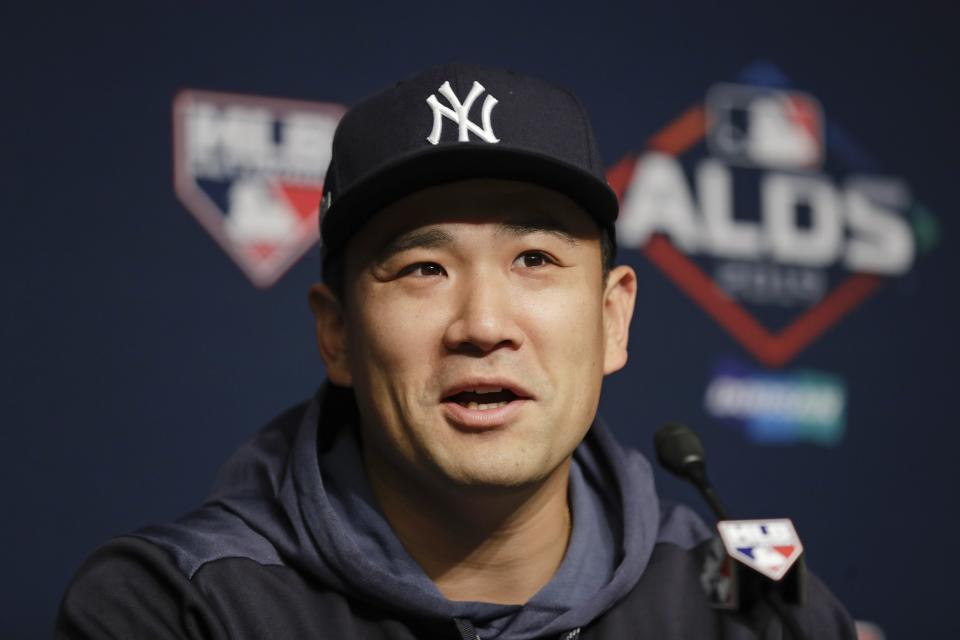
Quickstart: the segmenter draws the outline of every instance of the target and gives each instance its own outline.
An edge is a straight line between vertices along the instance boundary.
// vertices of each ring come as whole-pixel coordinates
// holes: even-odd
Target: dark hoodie
[[[688,508],[662,507],[655,492],[650,464],[637,452],[621,448],[598,421],[573,456],[570,487],[573,533],[564,559],[553,579],[524,606],[447,600],[401,545],[377,506],[366,480],[355,433],[352,403],[342,391],[330,388],[312,400],[283,414],[237,452],[225,466],[206,505],[174,523],[156,526],[113,540],[88,559],[65,594],[56,628],[57,638],[445,638],[516,640],[543,638],[780,638],[780,626],[762,609],[745,618],[716,613],[708,607],[700,582],[703,551],[710,543],[711,532]],[[825,588],[813,578],[808,585],[808,604],[795,612],[811,638],[854,638],[849,619]]]

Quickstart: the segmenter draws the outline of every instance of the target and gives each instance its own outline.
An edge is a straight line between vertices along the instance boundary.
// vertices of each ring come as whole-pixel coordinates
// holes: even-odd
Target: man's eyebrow
[[[498,225],[497,235],[510,235],[518,237],[536,233],[546,233],[557,237],[572,246],[577,246],[579,243],[578,239],[569,231],[556,221],[549,221],[531,220],[533,221],[515,222],[505,222]]]
[[[451,244],[455,238],[449,233],[441,229],[433,228],[417,230],[402,234],[390,240],[377,252],[376,259],[377,263],[384,263],[398,253],[420,248],[438,248]]]

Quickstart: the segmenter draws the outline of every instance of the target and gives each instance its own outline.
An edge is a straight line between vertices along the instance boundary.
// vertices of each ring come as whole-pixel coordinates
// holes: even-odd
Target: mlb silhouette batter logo
[[[822,108],[814,97],[801,92],[733,84],[719,84],[711,88],[706,98],[707,116],[710,122],[707,132],[707,141],[714,155],[734,164],[785,169],[808,170],[819,168],[823,161],[825,152]]]
[[[793,565],[803,552],[803,547],[791,521],[787,519],[765,520],[719,521],[717,525],[721,539],[730,557],[750,567],[773,580],[780,580]]]
[[[345,109],[340,105],[187,90],[180,93],[174,101],[174,171],[176,192],[181,201],[258,287],[269,287],[317,241],[319,208],[325,173],[329,162],[334,131]]]

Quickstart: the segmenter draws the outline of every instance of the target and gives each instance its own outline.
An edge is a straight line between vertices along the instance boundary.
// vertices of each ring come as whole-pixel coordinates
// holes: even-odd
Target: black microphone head
[[[654,441],[657,458],[662,466],[673,474],[689,479],[692,469],[698,467],[702,469],[705,462],[705,452],[701,441],[695,432],[689,428],[678,423],[667,423],[657,430],[654,437]]]

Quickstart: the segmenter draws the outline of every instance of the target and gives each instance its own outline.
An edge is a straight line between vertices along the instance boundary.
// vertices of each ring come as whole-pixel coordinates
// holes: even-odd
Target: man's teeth
[[[498,408],[505,406],[509,403],[505,401],[491,403],[479,403],[471,401],[465,404],[468,409],[475,410],[486,410]]]

